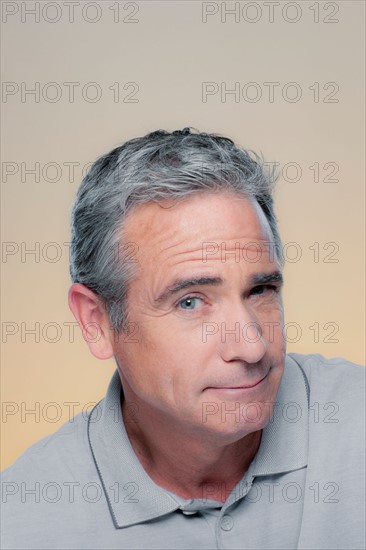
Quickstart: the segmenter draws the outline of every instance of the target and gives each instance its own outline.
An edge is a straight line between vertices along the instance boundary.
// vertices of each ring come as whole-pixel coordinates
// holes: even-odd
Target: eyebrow
[[[155,301],[157,304],[161,304],[174,295],[187,288],[198,286],[219,286],[225,281],[220,277],[212,277],[203,276],[184,279],[177,279],[171,284],[157,297]],[[272,284],[283,285],[283,277],[280,271],[277,270],[270,273],[257,273],[251,276],[249,280],[249,286],[268,284]]]
[[[189,287],[198,286],[217,286],[223,283],[223,279],[220,277],[200,277],[184,279],[177,279],[170,285],[160,294],[156,300],[156,303],[161,304],[169,298],[184,289]]]
[[[275,271],[270,273],[258,273],[251,276],[250,280],[250,284],[253,285],[274,284],[281,285],[283,284],[283,277],[282,273],[278,270]]]

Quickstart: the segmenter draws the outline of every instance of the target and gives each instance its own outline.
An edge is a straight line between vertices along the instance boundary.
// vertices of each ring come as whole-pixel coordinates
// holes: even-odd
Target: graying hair
[[[256,200],[267,218],[273,237],[273,243],[277,258],[282,265],[281,243],[273,207],[273,189],[276,178],[275,174],[266,168],[263,158],[252,151],[247,151],[236,145],[231,139],[215,134],[201,133],[189,127],[170,133],[162,129],[128,141],[99,158],[92,166],[80,185],[72,210],[71,229],[70,272],[72,281],[82,283],[98,295],[107,311],[112,329],[118,333],[124,330],[128,321],[128,306],[127,302],[128,284],[135,270],[134,243],[123,243],[123,229],[126,218],[134,206],[153,201],[160,202],[168,199],[183,200],[195,193],[229,191]]]

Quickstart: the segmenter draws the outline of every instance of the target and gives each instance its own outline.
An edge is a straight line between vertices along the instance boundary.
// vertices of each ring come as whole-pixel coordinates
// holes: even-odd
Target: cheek
[[[141,398],[156,396],[165,396],[165,400],[174,400],[173,394],[188,395],[190,387],[200,380],[202,373],[202,367],[205,363],[204,357],[207,355],[208,347],[202,343],[201,333],[197,333],[194,337],[185,335],[183,330],[172,330],[171,322],[167,323],[162,319],[155,319],[154,322],[139,323],[139,335],[137,343],[119,346],[119,362],[131,387]]]
[[[257,320],[260,327],[262,336],[272,349],[278,348],[279,350],[283,348],[285,344],[284,337],[284,320],[283,311],[282,307],[278,306],[278,307],[270,309],[266,311],[262,311],[258,313]]]
[[[207,376],[206,372],[212,368],[212,356],[217,348],[214,339],[210,339],[204,343],[202,339],[202,329],[198,331],[191,331],[188,335],[181,330],[160,342],[158,354],[160,358],[159,362],[155,361],[154,370],[157,369],[159,373],[160,386],[158,390],[162,394],[175,406],[184,407],[202,391],[202,380]]]

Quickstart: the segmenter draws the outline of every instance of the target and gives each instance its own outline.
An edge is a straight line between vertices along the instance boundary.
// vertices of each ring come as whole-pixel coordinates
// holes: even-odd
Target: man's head
[[[281,263],[281,244],[273,208],[272,191],[274,183],[273,175],[265,170],[264,164],[255,153],[250,154],[227,138],[215,134],[191,133],[188,127],[183,130],[170,133],[160,130],[130,141],[104,155],[95,162],[81,184],[74,204],[72,216],[71,257],[70,270],[72,281],[82,283],[100,296],[109,314],[113,329],[119,332],[127,320],[128,309],[126,300],[128,283],[134,274],[136,243],[123,241],[122,232],[127,215],[136,205],[168,199],[179,201],[198,193],[229,190],[240,195],[254,198],[264,212],[272,232],[272,244]]]
[[[160,131],[129,142],[97,161],[81,185],[73,212],[72,258],[71,273],[75,284],[70,288],[70,307],[87,334],[89,326],[98,326],[98,338],[88,340],[91,351],[99,358],[115,356],[127,398],[152,418],[161,419],[190,433],[205,434],[229,442],[262,428],[267,423],[283,372],[285,350],[281,293],[282,282],[279,238],[272,206],[271,182],[258,161],[226,138],[204,134],[191,134],[185,131],[171,134]],[[240,404],[240,415],[227,413]]]

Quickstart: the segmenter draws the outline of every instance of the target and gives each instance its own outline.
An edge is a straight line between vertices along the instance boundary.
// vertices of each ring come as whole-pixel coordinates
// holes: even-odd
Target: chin
[[[210,419],[206,424],[206,431],[211,433],[216,441],[219,441],[223,444],[229,444],[235,442],[252,433],[262,430],[270,421],[270,413],[267,405],[265,410],[258,419],[249,420],[245,417],[234,415],[227,415],[227,419],[222,422],[219,418],[215,419]]]

